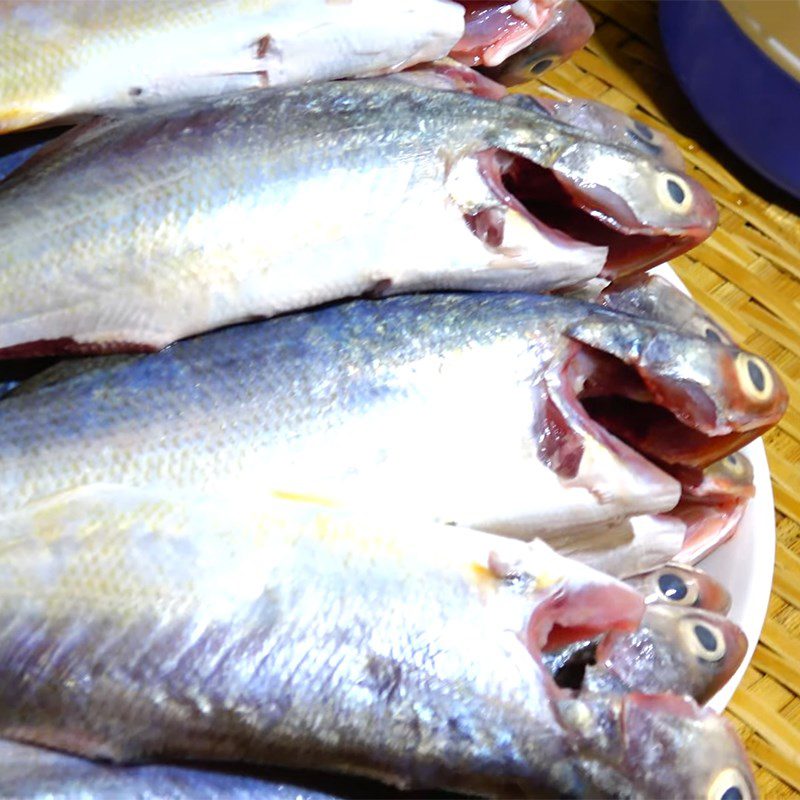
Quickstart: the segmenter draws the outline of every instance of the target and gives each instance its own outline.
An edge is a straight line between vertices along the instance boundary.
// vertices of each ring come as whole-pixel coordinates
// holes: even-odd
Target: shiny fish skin
[[[38,152],[0,187],[0,354],[8,357],[59,352],[157,349],[176,339],[233,322],[309,306],[345,296],[433,288],[543,290],[573,284],[611,268],[605,256],[630,235],[645,262],[693,244],[710,233],[707,192],[686,177],[667,172],[630,149],[608,147],[582,131],[537,113],[463,94],[425,89],[391,77],[236,95],[221,100],[157,110],[123,120],[102,120],[71,131]],[[566,233],[539,222],[501,183],[500,169],[517,170],[514,192],[537,196],[542,175],[568,193]],[[610,243],[588,244],[568,232],[572,223],[602,228]],[[675,180],[687,189],[682,205],[665,205],[664,184]]]
[[[126,0],[94,0],[90,3],[16,0],[0,5],[0,132],[80,114],[141,106],[235,90],[369,74],[397,69],[446,55],[464,32],[464,7],[445,0],[397,0],[385,5],[363,0],[336,3],[323,0],[149,0],[145,4]]]
[[[113,767],[107,764],[96,763],[17,743],[2,741],[0,745],[0,796],[6,800],[120,800],[125,797],[140,800],[335,800],[334,796],[289,783],[174,766]]]
[[[0,565],[4,590],[0,603],[0,733],[7,737],[118,761],[189,758],[325,768],[375,777],[400,786],[447,787],[498,793],[513,785],[561,792],[571,787],[577,755],[552,705],[562,694],[538,665],[537,654],[555,622],[560,641],[569,631],[631,629],[642,615],[642,596],[614,580],[555,554],[539,541],[530,544],[453,527],[391,525],[294,500],[267,499],[228,507],[207,496],[138,491],[106,484],[65,493],[0,519]]]
[[[375,301],[361,300],[221,331],[178,343],[159,354],[65,361],[24,383],[0,402],[0,497],[3,511],[81,484],[106,481],[248,495],[266,486],[359,505],[376,504],[383,509],[525,537],[575,530],[639,513],[655,513],[673,508],[680,494],[679,482],[609,436],[588,418],[574,395],[584,366],[598,385],[607,369],[616,394],[629,370],[582,348],[564,333],[591,327],[597,347],[619,347],[616,332],[636,327],[639,343],[658,342],[665,329],[588,304],[561,298],[497,293],[405,296]],[[768,403],[728,406],[718,394],[718,416],[749,416],[744,438],[756,435],[781,410]],[[710,349],[715,345],[671,336],[669,347]],[[717,344],[719,368],[740,356]],[[714,386],[719,374],[712,370],[702,380]],[[688,432],[700,440],[699,449],[709,446],[703,434]],[[736,402],[735,383],[724,385]],[[780,403],[780,384],[775,380],[775,401]],[[563,358],[575,347],[573,361]]]

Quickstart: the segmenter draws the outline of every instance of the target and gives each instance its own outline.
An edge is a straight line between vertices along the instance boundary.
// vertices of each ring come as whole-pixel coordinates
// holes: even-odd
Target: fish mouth
[[[723,425],[719,424],[713,401],[698,387],[673,385],[667,380],[643,372],[617,358],[574,339],[563,368],[574,388],[573,403],[579,404],[583,412],[606,433],[625,443],[643,457],[677,475],[682,470],[703,469],[744,446],[758,436],[768,425],[766,419],[738,425],[729,420]]]
[[[544,5],[530,0],[519,0],[515,2],[500,2],[496,0],[459,0],[465,9],[465,30],[463,36],[450,52],[451,57],[470,67],[479,66],[493,67],[503,63],[507,58],[525,48],[552,28],[562,18],[557,3]]]
[[[612,279],[654,266],[689,250],[709,235],[716,221],[716,213],[713,206],[703,218],[709,221],[694,225],[687,222],[684,228],[668,230],[639,221],[624,200],[613,192],[599,185],[583,186],[558,173],[555,169],[549,169],[517,155],[507,154],[510,161],[501,178],[503,187],[541,226],[577,242],[607,248],[607,259],[600,276]],[[704,198],[707,193],[690,179],[685,179],[693,185],[695,197]]]
[[[541,594],[528,620],[523,636],[528,652],[541,664],[541,653],[610,632],[628,632],[638,628],[645,611],[644,597],[636,590],[605,574],[556,553],[539,539],[525,545],[528,556],[540,568],[546,557],[548,563],[547,574],[560,573],[559,578],[541,590]],[[518,577],[517,565],[502,565],[500,569],[505,579]]]

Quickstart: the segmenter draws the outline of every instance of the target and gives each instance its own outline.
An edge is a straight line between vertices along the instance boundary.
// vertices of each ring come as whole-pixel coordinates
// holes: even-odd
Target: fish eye
[[[688,212],[692,206],[693,196],[692,191],[685,179],[673,173],[662,172],[657,174],[656,183],[656,189],[658,197],[664,207],[670,212],[683,214]]]
[[[774,388],[774,381],[771,373],[765,362],[757,356],[745,353],[741,353],[736,356],[735,366],[740,385],[744,393],[752,400],[756,402],[763,402],[771,398]]]
[[[722,659],[727,652],[727,648],[724,636],[720,630],[706,621],[690,617],[680,621],[680,628],[682,636],[690,652],[702,661],[713,663]]]
[[[722,343],[723,339],[717,327],[707,322],[704,332],[704,338],[710,341],[717,343]]]
[[[659,599],[674,605],[691,606],[697,602],[699,591],[696,581],[692,580],[687,582],[679,574],[669,571],[663,571],[657,577],[657,583]]]
[[[552,58],[543,58],[530,64],[529,71],[534,75],[539,75],[550,69],[554,62]]]
[[[633,126],[637,134],[648,141],[652,141],[654,136],[654,132],[649,126],[642,122],[638,120],[633,120]]]
[[[728,473],[735,477],[741,477],[747,473],[747,469],[743,457],[737,453],[730,453],[724,460],[724,466]]]
[[[735,768],[728,767],[719,772],[712,782],[707,794],[707,800],[752,800],[752,794],[745,778],[741,771]]]

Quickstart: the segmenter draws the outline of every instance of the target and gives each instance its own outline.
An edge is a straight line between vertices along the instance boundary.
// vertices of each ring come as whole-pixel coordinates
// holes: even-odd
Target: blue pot
[[[772,182],[800,199],[800,81],[770,58],[748,37],[718,0],[660,0],[659,9],[662,38],[672,68],[680,84],[699,113],[720,138],[742,159]],[[794,4],[787,2],[787,24],[800,24]]]

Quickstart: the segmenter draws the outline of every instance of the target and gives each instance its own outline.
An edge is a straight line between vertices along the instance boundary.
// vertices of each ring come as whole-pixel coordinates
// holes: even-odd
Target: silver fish
[[[750,440],[778,419],[786,403],[785,389],[766,363],[745,351],[675,334],[669,328],[565,298],[501,293],[408,295],[376,301],[362,300],[228,329],[176,344],[156,355],[70,360],[25,382],[0,401],[0,510],[9,510],[52,493],[95,482],[194,489],[243,497],[270,487],[356,506],[377,505],[382,509],[527,538],[567,530],[593,535],[588,528],[628,516],[670,510],[680,498],[680,483],[613,435],[636,419],[645,431],[651,419],[665,430],[662,442],[654,425],[647,437],[648,452],[658,454],[680,447],[681,457],[692,464],[715,458],[719,448]],[[608,428],[597,425],[583,405],[608,399],[603,409]],[[768,393],[751,388],[749,364],[771,385]]]
[[[152,111],[133,118],[98,121],[69,132],[39,151],[0,186],[0,354],[9,357],[59,352],[157,349],[179,338],[233,322],[300,308],[345,296],[436,288],[545,290],[640,267],[691,247],[712,231],[716,212],[707,191],[687,177],[665,170],[630,149],[610,147],[586,133],[540,114],[460,93],[437,91],[386,78],[242,94],[204,103]]]
[[[149,0],[144,4],[129,0],[95,0],[91,3],[30,0],[13,0],[0,5],[0,132],[76,115],[156,104],[171,100],[239,90],[391,71],[446,55],[464,34],[464,6],[443,0],[396,0],[390,4],[377,4],[369,0],[330,2],[323,0]]]
[[[0,518],[0,734],[116,761],[193,758],[335,769],[375,777],[398,786],[443,787],[495,794],[509,791],[596,796],[598,788],[629,797],[696,796],[719,784],[753,785],[737,739],[721,720],[672,697],[586,696],[579,705],[548,676],[539,663],[541,647],[564,645],[578,635],[634,628],[643,612],[642,596],[625,585],[557,555],[539,541],[530,544],[469,530],[357,516],[305,502],[260,496],[231,506],[211,496],[88,485]],[[668,772],[636,762],[635,756],[648,739],[627,734],[629,724],[661,731],[661,760],[680,761],[682,768]],[[613,762],[597,750],[603,748],[604,731],[618,750]],[[586,718],[599,710],[615,718],[607,723]]]
[[[68,756],[52,751],[7,741],[0,741],[0,797],[10,800],[119,800],[124,797],[139,800],[332,800],[335,796],[284,781],[232,775],[194,768],[156,765],[122,768]]]

